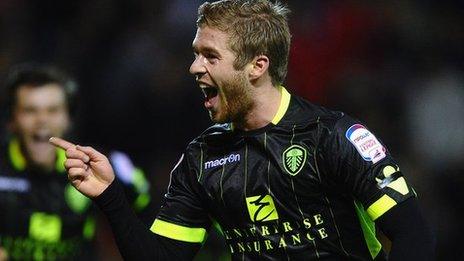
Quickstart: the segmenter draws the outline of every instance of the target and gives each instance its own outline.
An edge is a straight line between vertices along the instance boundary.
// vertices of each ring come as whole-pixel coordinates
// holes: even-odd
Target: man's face
[[[252,91],[252,87],[249,81],[246,67],[242,70],[236,70],[233,65],[236,57],[228,46],[228,34],[217,29],[205,26],[198,29],[192,45],[195,55],[195,59],[190,68],[190,73],[196,75],[196,80],[205,95],[205,100],[204,104],[210,115],[212,121],[217,123],[236,122],[241,121],[254,106]]]
[[[55,155],[56,155],[54,147],[48,143],[48,139],[52,136],[62,137],[69,125],[69,116],[65,94],[62,88],[55,84],[48,84],[38,87],[34,87],[26,85],[20,86],[16,94],[16,104],[13,109],[13,113],[11,121],[11,126],[14,133],[19,139],[26,157],[30,160],[32,164],[40,167],[47,168],[54,166]]]

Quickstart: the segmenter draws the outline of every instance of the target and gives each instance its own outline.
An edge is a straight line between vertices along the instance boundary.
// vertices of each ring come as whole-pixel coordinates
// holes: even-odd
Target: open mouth
[[[204,87],[203,86],[202,91],[204,95],[207,100],[216,97],[218,93],[218,89],[215,87]]]
[[[48,142],[48,140],[50,137],[50,135],[41,133],[36,133],[32,135],[32,140],[35,142]]]
[[[206,109],[211,110],[218,101],[218,88],[213,86],[202,86],[201,88],[203,93],[205,97],[204,106],[205,104]]]
[[[54,166],[54,158],[56,153],[56,149],[48,142],[48,138],[53,134],[48,131],[37,131],[32,133],[24,138],[24,148],[27,155],[29,159],[30,157],[31,164],[37,166],[47,168],[47,169]]]
[[[51,135],[51,133],[47,131],[45,132],[37,131],[25,137],[24,144],[27,151],[32,160],[37,163],[38,162],[44,160],[49,157],[50,154],[54,149],[48,141]]]

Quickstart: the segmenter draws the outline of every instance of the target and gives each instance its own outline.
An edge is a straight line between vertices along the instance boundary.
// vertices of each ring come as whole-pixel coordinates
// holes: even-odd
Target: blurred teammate
[[[95,258],[92,242],[95,230],[95,214],[91,209],[91,201],[78,192],[67,181],[64,165],[65,152],[47,143],[50,136],[64,137],[72,123],[70,110],[74,108],[74,98],[77,86],[70,78],[55,68],[37,65],[25,64],[12,70],[5,84],[8,92],[9,135],[0,151],[0,252],[14,260],[62,260]],[[110,153],[110,158],[119,179],[123,182],[136,210],[143,210],[150,201],[148,190],[149,186],[142,172],[136,168],[125,154],[115,151]]]
[[[314,105],[303,99],[289,94],[282,84],[285,78],[290,41],[286,7],[264,0],[226,0],[204,4],[199,8],[198,29],[193,44],[195,58],[190,69],[205,97],[204,104],[215,124],[189,144],[173,170],[165,201],[149,232],[130,211],[106,157],[92,148],[79,146],[60,139],[51,139],[52,143],[67,150],[66,166],[71,183],[80,191],[96,201],[109,218],[121,252],[125,258],[132,260],[192,259],[204,240],[213,220],[218,222],[234,260],[384,260],[386,256],[375,236],[376,224],[392,241],[390,260],[427,260],[433,257],[433,241],[417,205],[415,193],[407,183],[397,164],[383,144],[361,123],[343,113],[333,111]]]

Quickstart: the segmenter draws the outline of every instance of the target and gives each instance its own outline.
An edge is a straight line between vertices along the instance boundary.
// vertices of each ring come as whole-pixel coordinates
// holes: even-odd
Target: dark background
[[[344,111],[360,119],[387,144],[389,149],[399,162],[403,172],[418,192],[425,214],[438,236],[438,260],[457,260],[463,257],[460,242],[463,226],[458,214],[463,210],[464,114],[464,1],[405,0],[401,1],[296,1],[284,1],[292,10],[290,21],[293,36],[289,69],[286,85],[290,91],[330,108]],[[74,76],[80,86],[80,103],[73,135],[73,141],[107,149],[116,149],[129,153],[135,162],[144,169],[152,182],[155,200],[160,201],[168,182],[169,173],[186,144],[211,123],[203,106],[203,98],[187,68],[193,60],[191,43],[195,33],[196,8],[204,1],[192,0],[151,1],[147,0],[82,0],[78,1],[26,0],[0,0],[0,83],[11,66],[22,62],[33,61],[55,64]]]

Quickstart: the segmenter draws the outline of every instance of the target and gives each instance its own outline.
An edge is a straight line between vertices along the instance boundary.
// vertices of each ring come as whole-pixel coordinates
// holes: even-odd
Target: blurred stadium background
[[[457,260],[463,257],[460,240],[464,229],[458,213],[463,213],[464,116],[464,1],[405,0],[401,1],[375,1],[281,0],[292,8],[290,20],[293,37],[287,85],[290,90],[316,103],[347,112],[365,122],[388,146],[399,162],[403,171],[418,192],[425,213],[438,237],[438,260]],[[147,172],[153,184],[154,199],[160,201],[167,185],[169,172],[187,143],[210,124],[202,104],[202,95],[187,70],[192,60],[191,42],[195,32],[196,9],[204,0],[172,0],[166,1],[132,0],[67,1],[39,0],[0,0],[0,84],[11,65],[27,61],[50,63],[61,67],[75,77],[80,86],[80,103],[74,135],[79,142],[128,152]]]

